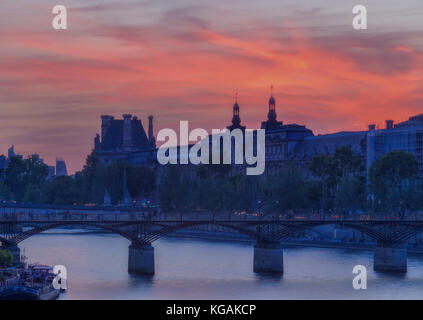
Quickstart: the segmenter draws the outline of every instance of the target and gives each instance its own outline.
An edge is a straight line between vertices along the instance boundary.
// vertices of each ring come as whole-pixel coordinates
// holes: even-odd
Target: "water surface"
[[[402,275],[377,273],[373,271],[373,253],[369,251],[313,248],[288,248],[284,250],[284,261],[285,271],[282,276],[264,276],[253,273],[253,245],[246,243],[207,241],[203,240],[167,238],[154,242],[155,252],[156,274],[152,276],[136,276],[127,274],[128,241],[120,236],[111,234],[69,234],[45,233],[29,238],[20,244],[30,262],[66,265],[68,273],[68,291],[62,295],[61,299],[423,299],[423,256],[408,256],[408,274]],[[352,286],[352,268],[358,264],[366,266],[368,275],[367,290],[354,290]]]

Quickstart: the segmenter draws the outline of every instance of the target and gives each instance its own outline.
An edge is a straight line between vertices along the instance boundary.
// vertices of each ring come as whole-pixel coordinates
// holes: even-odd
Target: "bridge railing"
[[[0,222],[39,221],[43,221],[47,222],[62,221],[88,222],[93,221],[115,222],[128,221],[151,221],[149,220],[174,222],[189,221],[251,221],[330,221],[338,222],[341,221],[423,221],[423,214],[415,213],[406,215],[384,214],[364,214],[358,215],[338,214],[334,213],[330,214],[303,214],[281,215],[274,215],[270,214],[266,215],[228,214],[200,214],[196,213],[190,214],[156,214],[141,212],[87,212],[89,213],[66,211],[61,211],[57,212],[53,211],[40,212],[26,211],[16,211],[12,213],[4,212],[0,212]]]

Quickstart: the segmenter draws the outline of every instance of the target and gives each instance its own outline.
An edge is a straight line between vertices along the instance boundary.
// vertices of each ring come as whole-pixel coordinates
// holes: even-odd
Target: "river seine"
[[[63,234],[60,230],[31,237],[20,244],[21,250],[25,252],[29,262],[66,266],[68,274],[68,291],[62,295],[60,299],[423,299],[423,256],[408,256],[408,274],[402,275],[375,273],[373,269],[373,253],[369,251],[313,248],[288,248],[284,250],[284,259],[285,273],[281,276],[266,276],[254,274],[252,270],[253,258],[253,245],[248,243],[222,242],[191,239],[170,238],[162,239],[154,243],[155,253],[156,274],[152,277],[128,275],[127,270],[128,248],[129,242],[119,236],[110,234]],[[352,285],[353,275],[352,270],[355,265],[364,265],[367,269],[367,290],[354,290]],[[74,233],[76,230],[64,232]]]

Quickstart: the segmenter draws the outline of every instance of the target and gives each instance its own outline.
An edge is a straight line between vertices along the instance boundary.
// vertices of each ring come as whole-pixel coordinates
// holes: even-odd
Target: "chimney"
[[[123,147],[131,147],[132,143],[132,134],[131,130],[132,128],[131,121],[132,115],[130,114],[124,114],[123,117]]]
[[[109,128],[112,120],[114,119],[114,117],[109,115],[102,115],[101,118],[102,122],[101,131],[101,142],[103,142]]]
[[[394,120],[386,120],[386,129],[393,129],[394,125]]]
[[[370,124],[368,125],[369,131],[375,131],[375,129],[376,125],[374,124]]]
[[[152,146],[155,145],[155,139],[153,133],[153,118],[155,118],[151,115],[147,118],[149,119],[148,136],[149,141]]]

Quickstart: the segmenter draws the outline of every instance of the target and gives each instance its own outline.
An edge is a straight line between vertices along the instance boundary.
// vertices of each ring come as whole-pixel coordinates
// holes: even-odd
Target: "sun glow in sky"
[[[6,153],[9,146],[14,144],[16,151],[25,155],[37,152],[52,165],[57,155],[65,159],[71,172],[81,169],[86,156],[90,151],[95,133],[100,131],[100,114],[110,114],[120,118],[123,113],[132,113],[142,119],[145,127],[149,113],[155,115],[155,130],[162,128],[178,128],[180,120],[189,120],[191,128],[222,128],[230,123],[234,95],[237,90],[242,123],[250,128],[257,128],[266,117],[270,85],[274,86],[278,118],[286,123],[306,124],[315,134],[349,130],[364,130],[369,122],[382,125],[385,119],[404,120],[423,111],[423,2],[419,0],[375,0],[359,1],[368,8],[368,30],[357,31],[352,28],[352,7],[359,3],[349,0],[261,0],[161,0],[147,1],[125,0],[64,0],[59,3],[68,8],[68,30],[57,31],[51,27],[52,11],[58,0],[1,0],[0,6],[0,153]]]

